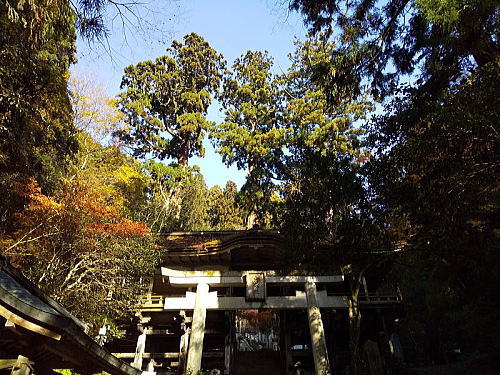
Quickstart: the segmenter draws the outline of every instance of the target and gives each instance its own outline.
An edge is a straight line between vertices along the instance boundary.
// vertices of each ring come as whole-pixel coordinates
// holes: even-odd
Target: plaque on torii
[[[265,272],[247,272],[245,277],[246,289],[246,301],[265,301],[266,297],[266,287]]]

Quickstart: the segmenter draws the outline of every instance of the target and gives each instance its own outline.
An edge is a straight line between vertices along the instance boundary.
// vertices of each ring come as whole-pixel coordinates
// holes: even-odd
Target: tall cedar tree
[[[373,252],[387,246],[381,226],[373,221],[366,207],[367,197],[359,171],[361,165],[366,158],[361,142],[362,129],[354,123],[366,119],[366,114],[372,107],[371,103],[363,98],[356,100],[339,85],[335,101],[330,100],[331,91],[321,84],[323,75],[318,75],[316,70],[328,67],[332,62],[337,45],[319,38],[312,37],[304,42],[298,42],[296,51],[292,56],[292,66],[284,77],[285,91],[288,98],[284,117],[293,130],[289,137],[288,147],[289,151],[280,169],[283,186],[283,204],[280,223],[281,231],[290,242],[286,247],[292,269],[297,268],[318,272],[344,272],[349,281],[350,293],[348,300],[349,313],[350,345],[352,360],[352,372],[358,374],[361,369],[359,342],[361,313],[359,308],[358,297],[362,279],[368,269],[380,261]]]
[[[284,92],[286,99],[286,105],[284,111],[284,120],[290,128],[287,141],[287,145],[292,152],[292,158],[286,157],[284,159],[291,159],[305,150],[316,150],[325,156],[329,154],[360,154],[360,149],[359,135],[364,131],[360,128],[352,125],[357,121],[365,119],[366,113],[372,108],[372,104],[363,96],[356,100],[347,92],[339,93],[335,101],[328,100],[333,92],[322,86],[323,75],[318,75],[317,71],[332,63],[332,56],[335,52],[336,44],[321,39],[312,37],[303,42],[296,42],[296,51],[290,56],[292,64],[287,73],[283,76]]]
[[[211,229],[216,230],[230,230],[241,229],[243,226],[243,219],[242,211],[238,203],[237,198],[238,192],[236,184],[232,181],[228,181],[223,190],[217,184],[209,190],[209,203],[208,216]]]
[[[192,33],[184,37],[184,43],[173,41],[171,48],[167,49],[168,55],[162,56],[153,61],[147,61],[125,68],[125,73],[122,79],[121,88],[126,90],[119,95],[119,107],[127,117],[128,129],[117,132],[126,145],[130,145],[136,156],[143,157],[147,155],[160,159],[175,158],[180,165],[187,166],[189,158],[195,155],[203,156],[204,152],[202,141],[211,124],[206,118],[208,108],[212,101],[212,95],[216,93],[221,82],[224,65],[222,57],[199,35]]]
[[[225,122],[214,127],[210,135],[223,159],[227,165],[236,164],[239,169],[248,169],[248,174],[246,183],[242,189],[246,197],[246,205],[251,217],[257,213],[264,214],[266,210],[266,205],[273,193],[271,186],[272,168],[280,158],[282,154],[282,149],[287,131],[279,126],[280,102],[281,98],[277,78],[272,74],[271,69],[273,62],[266,52],[254,51],[249,51],[237,59],[233,65],[231,74],[227,76],[224,82],[224,88],[221,98],[225,116]]]
[[[499,282],[500,258],[498,253],[500,200],[498,177],[500,172],[498,121],[500,105],[498,90],[500,85],[498,64],[487,64],[442,93],[436,101],[423,100],[418,90],[405,90],[400,98],[391,102],[386,115],[380,116],[373,122],[370,139],[376,157],[370,165],[369,176],[378,197],[379,206],[408,217],[413,227],[417,229],[412,237],[411,244],[419,256],[407,261],[422,268],[428,276],[427,282],[440,289],[442,285],[448,285],[448,290],[439,297],[450,302],[433,319],[422,323],[427,326],[419,339],[426,343],[427,354],[435,362],[447,361],[445,347],[455,345],[472,350],[490,350],[497,347],[498,330],[495,321],[499,305],[495,287]],[[430,297],[434,292],[431,287],[422,292]],[[410,279],[415,269],[406,270]],[[450,327],[447,332],[442,327]]]
[[[368,179],[379,215],[392,215],[408,220],[412,234],[408,246],[416,252],[408,255],[407,262],[419,267],[426,279],[422,281],[424,299],[428,305],[438,285],[449,286],[438,298],[449,302],[429,307],[427,313],[421,314],[421,310],[410,310],[409,316],[424,316],[421,346],[434,363],[445,360],[445,348],[458,345],[465,350],[492,349],[497,330],[493,329],[492,318],[498,308],[490,286],[498,283],[499,260],[496,254],[498,205],[497,188],[498,163],[497,104],[499,53],[498,41],[499,3],[487,0],[473,1],[406,1],[392,0],[385,2],[361,1],[323,1],[293,0],[290,7],[302,11],[313,32],[322,30],[334,35],[339,47],[331,63],[316,70],[325,88],[340,84],[355,95],[363,91],[365,82],[370,84],[373,95],[382,98],[397,94],[396,99],[387,106],[385,115],[374,120],[371,132],[371,146],[375,154],[369,166]],[[396,85],[403,74],[413,74],[413,84],[397,89]],[[408,285],[416,271],[411,267],[397,276]],[[333,75],[321,74],[330,71]]]

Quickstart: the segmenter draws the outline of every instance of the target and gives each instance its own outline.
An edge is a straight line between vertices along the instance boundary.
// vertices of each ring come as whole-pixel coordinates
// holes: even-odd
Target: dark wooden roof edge
[[[163,243],[162,245],[167,251],[162,255],[166,258],[176,257],[177,258],[189,258],[192,256],[205,258],[217,255],[221,256],[234,250],[236,246],[249,245],[256,245],[265,243],[269,246],[269,250],[273,249],[278,257],[282,250],[281,243],[281,237],[278,231],[262,230],[251,230],[247,231],[226,231],[224,236],[222,236],[214,243],[207,242],[205,243],[198,243],[193,245],[183,244]],[[177,234],[168,234],[167,236],[179,237],[185,234],[190,237],[194,232],[173,232]],[[197,236],[211,236],[210,232],[202,234],[197,234]],[[175,238],[170,241],[175,242]]]
[[[5,273],[11,277],[22,286],[26,288],[26,292],[32,294],[51,307],[60,315],[52,314],[42,311],[9,293],[1,287],[0,290],[1,303],[5,308],[13,313],[20,313],[34,323],[52,330],[61,334],[67,345],[72,342],[79,352],[93,359],[95,364],[95,368],[106,371],[114,375],[140,375],[141,371],[133,367],[112,355],[109,351],[99,345],[89,336],[84,332],[83,323],[71,314],[59,304],[46,295],[17,270],[9,264],[5,257],[0,254],[0,271]]]
[[[73,315],[62,306],[42,291],[32,282],[26,277],[17,269],[10,264],[7,259],[4,255],[0,254],[0,270],[5,270],[7,274],[11,275],[19,284],[33,295],[35,296],[62,315],[72,320],[78,326],[85,331],[86,325]]]

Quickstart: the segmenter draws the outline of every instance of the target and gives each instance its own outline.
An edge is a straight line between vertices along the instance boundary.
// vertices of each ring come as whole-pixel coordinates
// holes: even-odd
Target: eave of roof
[[[187,232],[174,232],[159,234],[160,238],[157,242],[157,246],[165,250],[163,254],[164,261],[170,264],[183,264],[187,265],[196,264],[226,264],[231,262],[232,252],[243,250],[256,253],[263,248],[279,262],[282,251],[282,239],[278,231],[272,230],[237,230],[233,231],[209,231]]]
[[[75,363],[89,361],[94,368],[106,371],[114,375],[140,375],[141,371],[132,367],[116,357],[99,345],[83,331],[84,325],[60,305],[45,294],[8,263],[4,257],[0,256],[0,315],[7,319],[11,317],[16,317],[24,328],[34,336],[42,334],[44,329],[56,335],[48,335],[54,348],[63,352],[75,352]],[[53,368],[67,366],[67,361],[59,365],[55,363]],[[34,331],[32,327],[41,327],[42,331]]]

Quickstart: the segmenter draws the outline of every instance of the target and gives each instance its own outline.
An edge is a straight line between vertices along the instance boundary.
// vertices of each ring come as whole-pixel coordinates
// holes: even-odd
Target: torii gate
[[[186,292],[185,297],[165,297],[162,309],[166,311],[193,311],[192,327],[189,342],[189,349],[187,359],[187,368],[197,374],[201,369],[201,365],[206,314],[206,310],[224,310],[269,309],[287,310],[292,309],[307,309],[311,338],[311,342],[316,374],[321,375],[331,374],[320,308],[347,308],[346,296],[328,296],[325,290],[317,291],[317,284],[327,284],[343,282],[343,276],[338,275],[326,276],[291,276],[281,275],[273,271],[181,271],[162,267],[161,272],[172,286],[185,287],[196,287],[196,292]],[[266,290],[268,284],[283,285],[304,285],[304,292],[297,291],[295,296],[267,296]],[[210,292],[210,287],[246,287],[246,297],[218,296],[217,290]]]
[[[201,370],[203,357],[203,366],[222,369],[226,375],[231,375],[234,349],[235,350],[233,328],[221,330],[221,315],[206,313],[212,311],[223,311],[233,327],[234,312],[241,310],[255,310],[266,309],[279,310],[282,318],[282,347],[285,351],[284,366],[289,375],[294,363],[290,329],[289,310],[305,310],[307,313],[315,375],[324,375],[333,373],[326,346],[332,351],[332,332],[328,333],[326,338],[320,309],[334,311],[347,309],[347,293],[342,275],[288,275],[277,272],[284,255],[282,239],[276,231],[251,230],[246,231],[198,232],[175,232],[166,234],[158,244],[164,248],[162,266],[152,280],[150,293],[141,300],[138,314],[142,331],[138,338],[135,353],[126,352],[116,353],[119,358],[131,358],[136,369],[144,369],[143,359],[150,359],[145,370],[154,371],[156,366],[163,366],[162,372],[177,367],[177,373],[187,369],[194,373]],[[396,294],[369,294],[365,283],[364,294],[359,300],[364,306],[376,308],[396,306],[401,303]],[[332,323],[325,319],[325,327]]]

